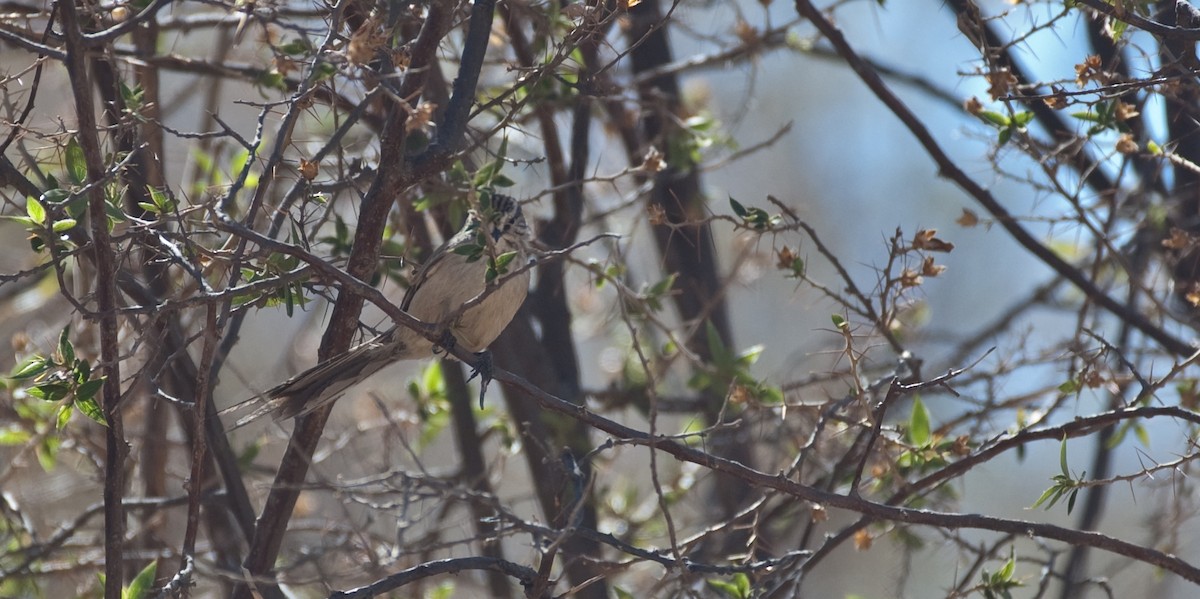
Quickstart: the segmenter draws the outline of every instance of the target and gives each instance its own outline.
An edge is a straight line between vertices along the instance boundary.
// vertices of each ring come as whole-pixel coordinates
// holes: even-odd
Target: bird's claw
[[[445,353],[448,356],[453,350],[457,343],[457,341],[452,332],[448,327],[442,333],[439,339],[435,344],[433,348],[434,355]]]
[[[473,368],[472,373],[468,379],[468,382],[476,377],[480,377],[480,389],[479,402],[481,411],[484,406],[484,400],[487,388],[492,379],[492,359],[490,353],[486,351],[475,353],[477,359],[476,364]]]

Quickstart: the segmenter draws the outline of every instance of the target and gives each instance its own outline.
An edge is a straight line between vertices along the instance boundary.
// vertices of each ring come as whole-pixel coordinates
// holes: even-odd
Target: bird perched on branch
[[[445,326],[446,334],[438,345],[444,349],[454,345],[479,354],[482,364],[476,371],[485,389],[490,377],[490,358],[484,350],[504,330],[524,301],[528,292],[529,270],[524,267],[529,255],[530,229],[516,200],[508,196],[492,194],[479,211],[471,210],[462,228],[450,240],[433,252],[418,270],[402,301],[401,309],[422,322]],[[301,373],[264,393],[268,401],[267,410],[274,412],[276,420],[304,415],[334,400],[343,392],[395,361],[428,357],[435,351],[434,345],[420,333],[402,325],[397,325],[382,334]],[[482,406],[484,388],[479,398]]]

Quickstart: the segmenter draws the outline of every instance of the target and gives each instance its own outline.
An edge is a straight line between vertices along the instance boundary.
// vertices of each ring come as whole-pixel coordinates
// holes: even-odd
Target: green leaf
[[[96,394],[103,386],[105,377],[86,381],[79,386],[76,391],[76,401],[85,401],[92,400]]]
[[[314,67],[315,81],[323,81],[330,78],[337,73],[337,66],[325,60],[320,60]],[[286,87],[283,75],[280,75],[280,82],[278,86],[279,89],[286,91]]]
[[[235,153],[231,158],[229,167],[231,174],[237,175],[245,168],[250,156],[250,151],[244,148]]]
[[[455,586],[454,581],[444,581],[426,595],[426,599],[449,599],[454,596]]]
[[[473,180],[473,186],[476,188],[482,188],[489,187],[493,178],[497,175],[499,165],[496,161],[483,166],[477,171]]]
[[[77,400],[74,404],[77,409],[86,416],[97,423],[106,426],[108,425],[103,410],[94,398],[89,398],[85,400],[81,399]]]
[[[709,579],[705,581],[709,587],[721,592],[724,596],[736,599],[740,599],[739,591],[737,586],[734,583],[717,579]]]
[[[839,314],[832,314],[831,317],[832,322],[837,329],[842,330],[846,328],[848,323],[844,317]]]
[[[426,395],[433,397],[439,397],[445,394],[444,374],[441,365],[441,361],[436,360],[431,362],[422,373],[421,387]]]
[[[755,364],[765,349],[765,346],[761,344],[757,344],[746,348],[736,356],[736,364],[740,366],[747,367]]]
[[[512,251],[511,252],[507,252],[500,255],[495,258],[494,265],[497,271],[502,274],[507,272],[507,268],[516,256],[518,252]]]
[[[15,380],[21,380],[34,378],[46,372],[50,367],[50,363],[45,357],[35,355],[27,358],[20,364],[17,365],[8,377]]]
[[[86,207],[86,196],[80,195],[72,195],[71,192],[65,189],[55,187],[45,191],[40,197],[41,201],[50,204],[58,204],[63,202],[69,200],[83,207]]]
[[[677,273],[672,273],[665,278],[657,282],[648,289],[645,295],[655,298],[660,298],[669,292],[673,289],[678,276]]]
[[[1059,385],[1057,388],[1062,394],[1070,394],[1079,391],[1081,387],[1078,381],[1074,379],[1071,379]]]
[[[0,446],[12,446],[21,445],[33,438],[33,433],[23,429],[15,424],[11,424],[0,429]]]
[[[1141,444],[1146,447],[1150,447],[1150,437],[1146,428],[1139,423],[1135,423],[1133,426],[1133,431]]]
[[[46,221],[47,215],[44,207],[37,198],[27,197],[26,208],[26,212],[30,220],[39,225],[44,225]]]
[[[1061,488],[1057,486],[1053,486],[1044,491],[1043,493],[1035,502],[1032,507],[1035,508],[1039,506],[1050,499],[1050,503],[1046,507],[1047,510],[1057,502],[1059,496],[1061,496]]]
[[[75,357],[75,352],[69,338],[70,327],[66,326],[60,333],[58,341],[58,354],[62,359],[63,366],[71,367],[74,365]]]
[[[70,218],[66,218],[54,222],[51,229],[56,233],[61,233],[74,228],[77,224],[76,219]]]
[[[731,196],[729,198],[730,205],[735,214],[736,214],[740,217],[745,218],[748,213],[747,209],[740,203]]]
[[[798,256],[793,258],[787,266],[791,272],[786,276],[789,278],[801,278],[805,276],[805,264],[803,258]]]
[[[51,190],[42,195],[43,199],[48,202],[53,202],[62,204],[68,217],[78,219],[82,217],[86,211],[88,205],[88,201],[85,195],[73,195],[66,194],[65,190]],[[62,198],[58,200],[52,199],[60,194],[61,191]]]
[[[477,172],[473,180],[474,188],[481,190],[486,190],[492,188],[496,179],[505,165],[505,161],[508,145],[508,138],[505,136],[502,140],[500,145],[496,153],[495,159],[482,167]],[[484,204],[483,208],[490,208]]]
[[[496,160],[502,163],[506,159],[508,146],[509,141],[507,135],[504,135],[501,140],[501,143],[496,153]]]
[[[123,100],[128,110],[135,113],[140,111],[144,104],[144,97],[145,93],[143,88],[139,84],[132,88],[127,85],[122,81],[120,84],[120,92]]]
[[[304,55],[309,53],[309,45],[305,39],[297,37],[293,39],[289,42],[279,47],[280,51],[286,54],[293,55]]]
[[[768,405],[780,405],[784,403],[785,397],[781,388],[774,386],[764,386],[758,393],[760,401]]]
[[[76,138],[72,137],[67,143],[65,155],[65,162],[68,173],[68,175],[74,184],[81,185],[87,181],[87,170],[86,161],[82,150]]]
[[[282,90],[286,90],[285,80],[285,76],[281,73],[272,69],[261,74],[256,83],[259,87],[272,88]]]
[[[750,597],[751,586],[750,584],[749,577],[744,573],[740,573],[734,574],[734,582],[741,594],[741,597]]]
[[[59,407],[56,417],[56,430],[63,430],[69,422],[72,411],[72,406],[69,404],[64,404]]]
[[[706,340],[709,351],[714,363],[718,365],[726,365],[734,363],[733,356],[721,338],[719,332],[709,319],[706,323]]]
[[[156,572],[157,560],[153,560],[144,568],[143,568],[129,585],[122,593],[122,599],[143,599],[153,587],[156,576]]]
[[[1060,446],[1060,462],[1061,474],[1065,477],[1071,477],[1068,469],[1067,450],[1067,439],[1065,435]]]
[[[998,112],[987,110],[983,110],[978,113],[978,117],[988,123],[1000,128],[1008,128],[1011,122],[1008,116]]]
[[[484,248],[478,244],[468,243],[453,248],[452,251],[457,254],[478,259]]]
[[[239,470],[244,471],[250,467],[262,449],[262,439],[250,442],[236,458]]]
[[[1016,565],[1014,556],[1012,554],[1010,548],[1010,558],[1005,563],[1001,570],[996,573],[999,580],[1004,581],[1011,580],[1015,572],[1015,567]]]
[[[159,189],[152,186],[147,186],[147,190],[155,207],[157,208],[156,212],[164,213],[174,210],[175,204],[171,197]]]
[[[46,473],[53,471],[57,464],[57,456],[61,441],[60,437],[52,435],[47,435],[36,449],[36,455],[40,465]],[[69,408],[66,413],[70,413]]]
[[[716,124],[716,120],[711,115],[705,114],[697,114],[685,120],[685,127],[694,132],[705,132],[711,130]]]
[[[74,366],[72,370],[74,374],[74,379],[77,383],[82,384],[88,381],[91,377],[91,365],[86,361],[81,359],[75,361]]]
[[[925,447],[930,443],[931,435],[931,431],[929,413],[918,395],[914,400],[909,422],[908,436],[911,443],[918,447]]]
[[[1034,119],[1034,114],[1029,111],[1023,111],[1015,114],[1012,118],[1012,124],[1018,127],[1024,127],[1030,123]]]
[[[752,594],[751,584],[747,575],[743,573],[737,573],[732,576],[730,581],[715,579],[710,579],[706,580],[707,585],[721,592],[725,595],[734,599],[749,599]]]
[[[66,397],[70,392],[70,387],[64,384],[55,382],[49,382],[36,385],[28,389],[27,393],[31,396],[44,401],[53,402],[59,401]]]
[[[462,184],[468,180],[469,176],[465,166],[461,160],[456,160],[446,175],[448,181],[454,184]]]
[[[110,231],[116,223],[122,223],[127,221],[128,217],[119,206],[108,203],[105,204],[105,213],[108,220],[108,227]]]

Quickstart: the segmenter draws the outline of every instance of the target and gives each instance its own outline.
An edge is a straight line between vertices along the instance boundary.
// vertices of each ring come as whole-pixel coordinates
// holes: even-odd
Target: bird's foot
[[[433,353],[436,355],[444,353],[444,354],[449,355],[453,350],[457,343],[457,341],[452,332],[448,327],[442,333],[439,339],[435,344],[433,348]]]
[[[492,379],[492,374],[493,366],[491,354],[487,351],[483,351],[475,354],[477,360],[468,381],[472,380],[478,376],[480,379],[480,392],[479,399],[480,409],[483,409],[485,396],[487,388]]]

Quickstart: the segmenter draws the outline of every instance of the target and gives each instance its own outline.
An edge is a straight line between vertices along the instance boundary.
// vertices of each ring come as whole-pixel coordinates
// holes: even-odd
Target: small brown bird
[[[401,304],[401,309],[425,323],[446,325],[457,346],[476,353],[482,353],[510,322],[526,298],[529,281],[529,270],[520,271],[529,257],[530,230],[518,202],[509,196],[491,195],[491,207],[481,213],[472,210],[460,231],[434,252],[418,271]],[[301,373],[264,393],[277,420],[304,415],[336,399],[343,392],[395,361],[428,357],[433,354],[434,345],[420,334],[406,327],[395,326],[384,333]],[[489,281],[488,268],[498,257],[516,253],[507,263],[509,271],[519,271],[513,276],[500,275]],[[478,303],[465,310],[460,307],[486,292],[486,296]],[[485,386],[490,374],[482,372]],[[483,352],[485,367],[491,364]],[[460,312],[451,322],[446,322]]]

